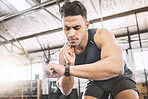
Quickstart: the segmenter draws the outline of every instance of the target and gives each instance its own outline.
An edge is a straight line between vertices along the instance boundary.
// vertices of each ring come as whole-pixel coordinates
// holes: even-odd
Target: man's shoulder
[[[107,29],[105,28],[90,28],[87,30],[100,30],[98,31],[106,30],[107,32]]]
[[[106,29],[104,28],[99,28],[101,29],[97,29],[95,35],[94,36],[94,40],[96,44],[100,47],[104,41],[105,40],[106,41],[110,41],[108,40],[114,38],[113,34]]]
[[[106,32],[104,33],[109,33],[109,31],[105,28],[89,28],[88,31],[89,33],[100,34]]]
[[[97,29],[96,32],[97,33],[110,32],[105,28],[99,28],[101,29]]]
[[[105,36],[111,35],[115,35],[113,33],[108,30],[104,28],[101,28],[96,30],[96,35],[95,36],[103,37],[102,36],[104,37]]]

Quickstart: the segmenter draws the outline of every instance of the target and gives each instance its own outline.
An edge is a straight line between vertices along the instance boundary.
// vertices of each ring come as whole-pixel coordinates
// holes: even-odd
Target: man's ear
[[[86,29],[88,30],[90,22],[88,20],[86,23]]]

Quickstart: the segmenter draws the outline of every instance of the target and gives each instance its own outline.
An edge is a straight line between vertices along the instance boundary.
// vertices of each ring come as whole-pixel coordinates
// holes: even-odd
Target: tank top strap
[[[94,42],[94,36],[96,32],[97,28],[93,29],[88,29],[88,40]]]

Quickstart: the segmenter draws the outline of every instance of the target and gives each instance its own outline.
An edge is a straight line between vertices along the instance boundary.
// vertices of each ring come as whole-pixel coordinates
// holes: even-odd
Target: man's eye
[[[65,30],[70,30],[70,28],[68,27],[64,27]]]
[[[76,30],[79,30],[80,28],[80,26],[72,27]]]

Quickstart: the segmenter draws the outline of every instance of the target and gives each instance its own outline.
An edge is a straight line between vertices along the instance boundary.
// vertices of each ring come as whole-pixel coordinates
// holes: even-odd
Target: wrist
[[[70,66],[71,66],[73,65],[69,63],[65,63],[64,65],[65,67],[65,71],[64,76],[69,77],[70,75]]]
[[[68,61],[64,64],[68,63],[72,65],[72,67],[75,63],[76,62],[72,62]]]

